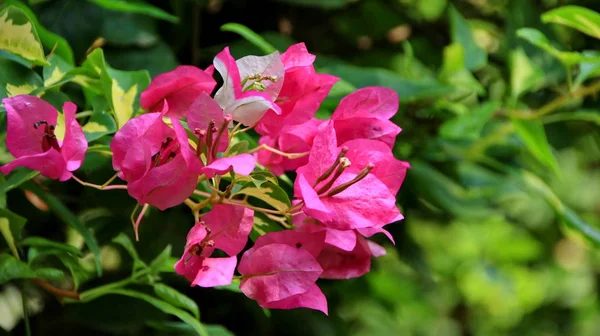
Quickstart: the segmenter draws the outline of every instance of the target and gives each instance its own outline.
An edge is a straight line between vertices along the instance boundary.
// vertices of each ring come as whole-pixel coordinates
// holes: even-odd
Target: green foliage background
[[[401,98],[401,109],[393,120],[403,128],[394,150],[396,156],[413,164],[398,199],[406,219],[389,226],[397,245],[386,244],[388,255],[375,260],[370,274],[359,279],[321,283],[330,301],[330,317],[311,311],[264,311],[234,290],[189,288],[186,280],[172,273],[173,260],[182,253],[185,235],[192,223],[187,209],[152,210],[140,227],[140,242],[131,243],[132,231],[129,217],[136,204],[124,191],[98,191],[75,184],[46,181],[23,169],[0,179],[0,228],[5,238],[0,256],[0,305],[18,318],[20,307],[9,298],[15,285],[35,303],[28,325],[21,320],[11,334],[54,335],[191,335],[198,331],[208,335],[600,335],[600,308],[597,291],[600,277],[600,111],[596,94],[600,89],[600,21],[594,13],[553,9],[570,4],[600,11],[600,4],[592,0],[296,0],[244,1],[4,0],[11,18],[18,24],[32,21],[43,49],[9,50],[10,43],[0,38],[0,97],[21,93],[38,94],[58,107],[67,99],[75,101],[97,127],[83,127],[93,147],[79,175],[98,184],[113,176],[109,156],[103,155],[111,133],[138,109],[136,99],[126,99],[127,109],[114,100],[141,92],[151,77],[185,63],[205,67],[226,44],[236,57],[264,53],[269,44],[281,50],[301,40],[317,55],[316,69],[341,77],[317,115],[326,118],[342,97],[356,88],[378,85],[394,88]],[[80,287],[84,303],[62,303],[23,278],[45,278],[60,287]],[[251,37],[249,41],[218,28],[229,22],[242,23],[265,38]],[[0,146],[0,164],[12,160],[4,146]],[[5,137],[6,114],[0,114],[0,140]],[[102,264],[95,265],[94,253],[102,255]],[[114,282],[129,286],[113,289]],[[18,253],[26,262],[10,256]]]

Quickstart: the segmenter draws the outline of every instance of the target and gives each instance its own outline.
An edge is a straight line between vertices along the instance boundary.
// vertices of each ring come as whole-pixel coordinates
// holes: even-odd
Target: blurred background
[[[375,260],[368,276],[347,281],[319,281],[329,300],[329,317],[311,310],[265,311],[236,291],[194,288],[177,275],[166,275],[163,281],[189,295],[199,304],[203,323],[223,326],[235,335],[348,335],[352,336],[433,335],[600,335],[600,305],[598,298],[600,271],[600,115],[598,101],[584,90],[600,75],[600,62],[565,61],[567,51],[598,57],[600,40],[570,28],[540,20],[542,14],[556,7],[572,4],[600,11],[598,0],[221,0],[145,1],[164,11],[152,12],[129,11],[109,0],[31,0],[26,2],[44,27],[68,40],[78,65],[90,48],[103,47],[108,65],[121,70],[149,70],[151,77],[185,63],[205,68],[226,44],[236,58],[262,51],[235,33],[220,31],[222,24],[234,22],[248,26],[281,51],[302,40],[317,57],[316,70],[341,77],[317,115],[326,119],[342,97],[357,88],[378,84],[398,91],[402,107],[393,120],[403,129],[394,148],[395,156],[412,164],[398,200],[406,220],[387,226],[397,242],[395,246],[378,237],[389,254]],[[85,304],[64,305],[34,287],[24,289],[37,299],[31,323],[35,335],[183,335],[190,331],[175,325],[173,319],[140,300],[109,296]],[[131,234],[129,216],[135,204],[124,192],[98,192],[72,183],[55,184],[52,191],[87,225],[93,228],[102,248],[105,277],[88,281],[83,287],[91,287],[128,277],[132,264],[124,250],[109,242],[121,231]],[[140,228],[141,241],[135,245],[142,260],[149,261],[170,243],[175,257],[182,252],[190,214],[181,207],[163,212],[153,211]],[[70,233],[36,196],[16,188],[7,195],[10,210],[28,217],[27,233],[68,242]],[[9,284],[0,291],[0,321],[14,335],[24,335],[17,289]],[[82,174],[100,183],[113,175],[109,157],[89,154]],[[533,28],[546,35],[546,41],[531,37],[523,28]],[[230,335],[225,329],[214,327],[210,335]],[[63,90],[76,100],[79,94],[66,85]]]

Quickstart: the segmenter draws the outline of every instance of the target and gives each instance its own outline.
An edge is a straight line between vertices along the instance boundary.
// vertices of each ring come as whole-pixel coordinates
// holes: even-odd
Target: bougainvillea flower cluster
[[[190,66],[182,66],[156,77],[140,97],[141,113],[126,122],[114,135],[110,144],[113,169],[126,184],[114,189],[125,189],[142,207],[142,214],[149,206],[163,210],[183,204],[190,208],[194,220],[180,225],[191,226],[181,258],[174,269],[194,286],[209,287],[228,285],[235,281],[243,293],[264,308],[275,309],[309,308],[328,313],[327,300],[319,285],[319,279],[348,279],[362,276],[370,270],[372,258],[385,254],[385,249],[368,238],[380,233],[394,240],[384,227],[403,218],[396,203],[396,198],[410,164],[394,159],[392,148],[401,129],[390,120],[398,110],[399,100],[395,91],[380,87],[362,88],[343,98],[328,120],[314,117],[338,78],[315,72],[314,57],[301,42],[281,54],[277,52],[264,56],[248,56],[235,60],[227,47],[216,56],[212,66],[205,70]],[[16,159],[0,169],[6,175],[19,165],[36,170],[48,178],[67,181],[81,165],[88,147],[82,129],[75,118],[76,106],[66,102],[61,113],[40,98],[23,95],[2,100],[8,114],[7,148]],[[296,179],[288,186],[293,192],[292,201],[278,184],[285,172],[293,172]],[[248,132],[256,132],[260,138],[254,148],[250,145],[253,138]]]

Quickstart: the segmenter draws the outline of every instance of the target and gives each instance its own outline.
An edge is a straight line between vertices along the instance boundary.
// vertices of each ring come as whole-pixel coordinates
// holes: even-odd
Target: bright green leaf
[[[33,70],[22,65],[6,59],[0,59],[0,98],[4,98],[14,96],[20,94],[29,94],[31,93],[43,85],[42,78]]]
[[[121,245],[127,252],[133,260],[134,264],[134,270],[140,268],[145,268],[146,264],[141,260],[130,238],[124,233],[120,233],[117,237],[113,238],[112,242]]]
[[[584,61],[594,61],[598,60],[598,57],[589,57],[577,52],[561,51],[554,47],[545,35],[538,30],[531,28],[522,28],[517,31],[517,36],[531,43],[537,47],[545,51],[556,58],[567,67],[570,67]]]
[[[600,113],[596,110],[581,110],[577,111],[560,113],[557,113],[546,116],[542,119],[544,123],[550,123],[568,121],[582,121],[594,123],[598,126],[600,126]]]
[[[542,21],[546,23],[551,22],[567,26],[579,30],[579,31],[596,38],[600,40],[600,14],[590,9],[573,5],[568,5],[551,10],[545,13],[541,17]]]
[[[165,20],[174,23],[178,23],[179,19],[178,17],[166,12],[159,8],[151,5],[143,1],[137,0],[87,0],[94,3],[97,5],[105,8],[111,10],[123,12],[136,13],[152,17],[158,19]]]
[[[177,260],[171,257],[171,252],[172,250],[171,245],[167,245],[155,259],[149,264],[149,268],[153,274],[164,272],[174,272],[174,265]]]
[[[7,209],[0,208],[0,218],[4,218],[4,219],[8,220],[8,224],[10,232],[12,239],[18,243],[22,238],[22,231],[27,221],[27,219],[16,214]]]
[[[72,254],[76,256],[82,256],[81,251],[77,248],[71,245],[53,241],[42,237],[28,237],[20,242],[20,245],[37,247],[39,249],[54,249],[58,250]]]
[[[524,143],[528,151],[540,162],[552,170],[555,174],[559,174],[558,164],[547,139],[543,125],[540,120],[511,119],[517,133]]]
[[[228,23],[220,27],[222,31],[227,31],[236,33],[240,35],[248,41],[260,49],[266,54],[273,53],[277,49],[270,44],[262,37],[247,27],[243,25],[235,23]]]
[[[524,93],[532,89],[535,89],[543,84],[544,80],[544,73],[537,65],[530,60],[522,48],[519,48],[510,52],[510,75],[511,97],[516,100]]]
[[[194,301],[183,294],[172,288],[164,284],[158,283],[153,286],[155,294],[162,299],[176,307],[185,309],[189,311],[198,319],[200,318],[199,309],[197,305]]]
[[[33,269],[27,264],[17,259],[13,256],[6,254],[0,254],[0,269],[2,270],[0,273],[0,284],[3,284],[11,280],[20,279],[28,279],[39,278],[51,280],[60,280],[64,278],[63,272],[59,270],[50,268],[45,268]]]

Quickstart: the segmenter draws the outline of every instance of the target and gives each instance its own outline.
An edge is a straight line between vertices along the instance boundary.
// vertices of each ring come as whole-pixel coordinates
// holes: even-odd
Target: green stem
[[[97,287],[86,291],[80,294],[80,302],[88,302],[93,300],[99,297],[110,293],[111,290],[120,288],[125,286],[135,281],[135,279],[132,275],[132,277],[116,282]]]
[[[27,336],[31,336],[31,330],[29,318],[29,310],[27,305],[27,301],[25,293],[25,287],[22,283],[21,290],[22,305],[23,311],[23,316],[25,327],[26,334]]]

